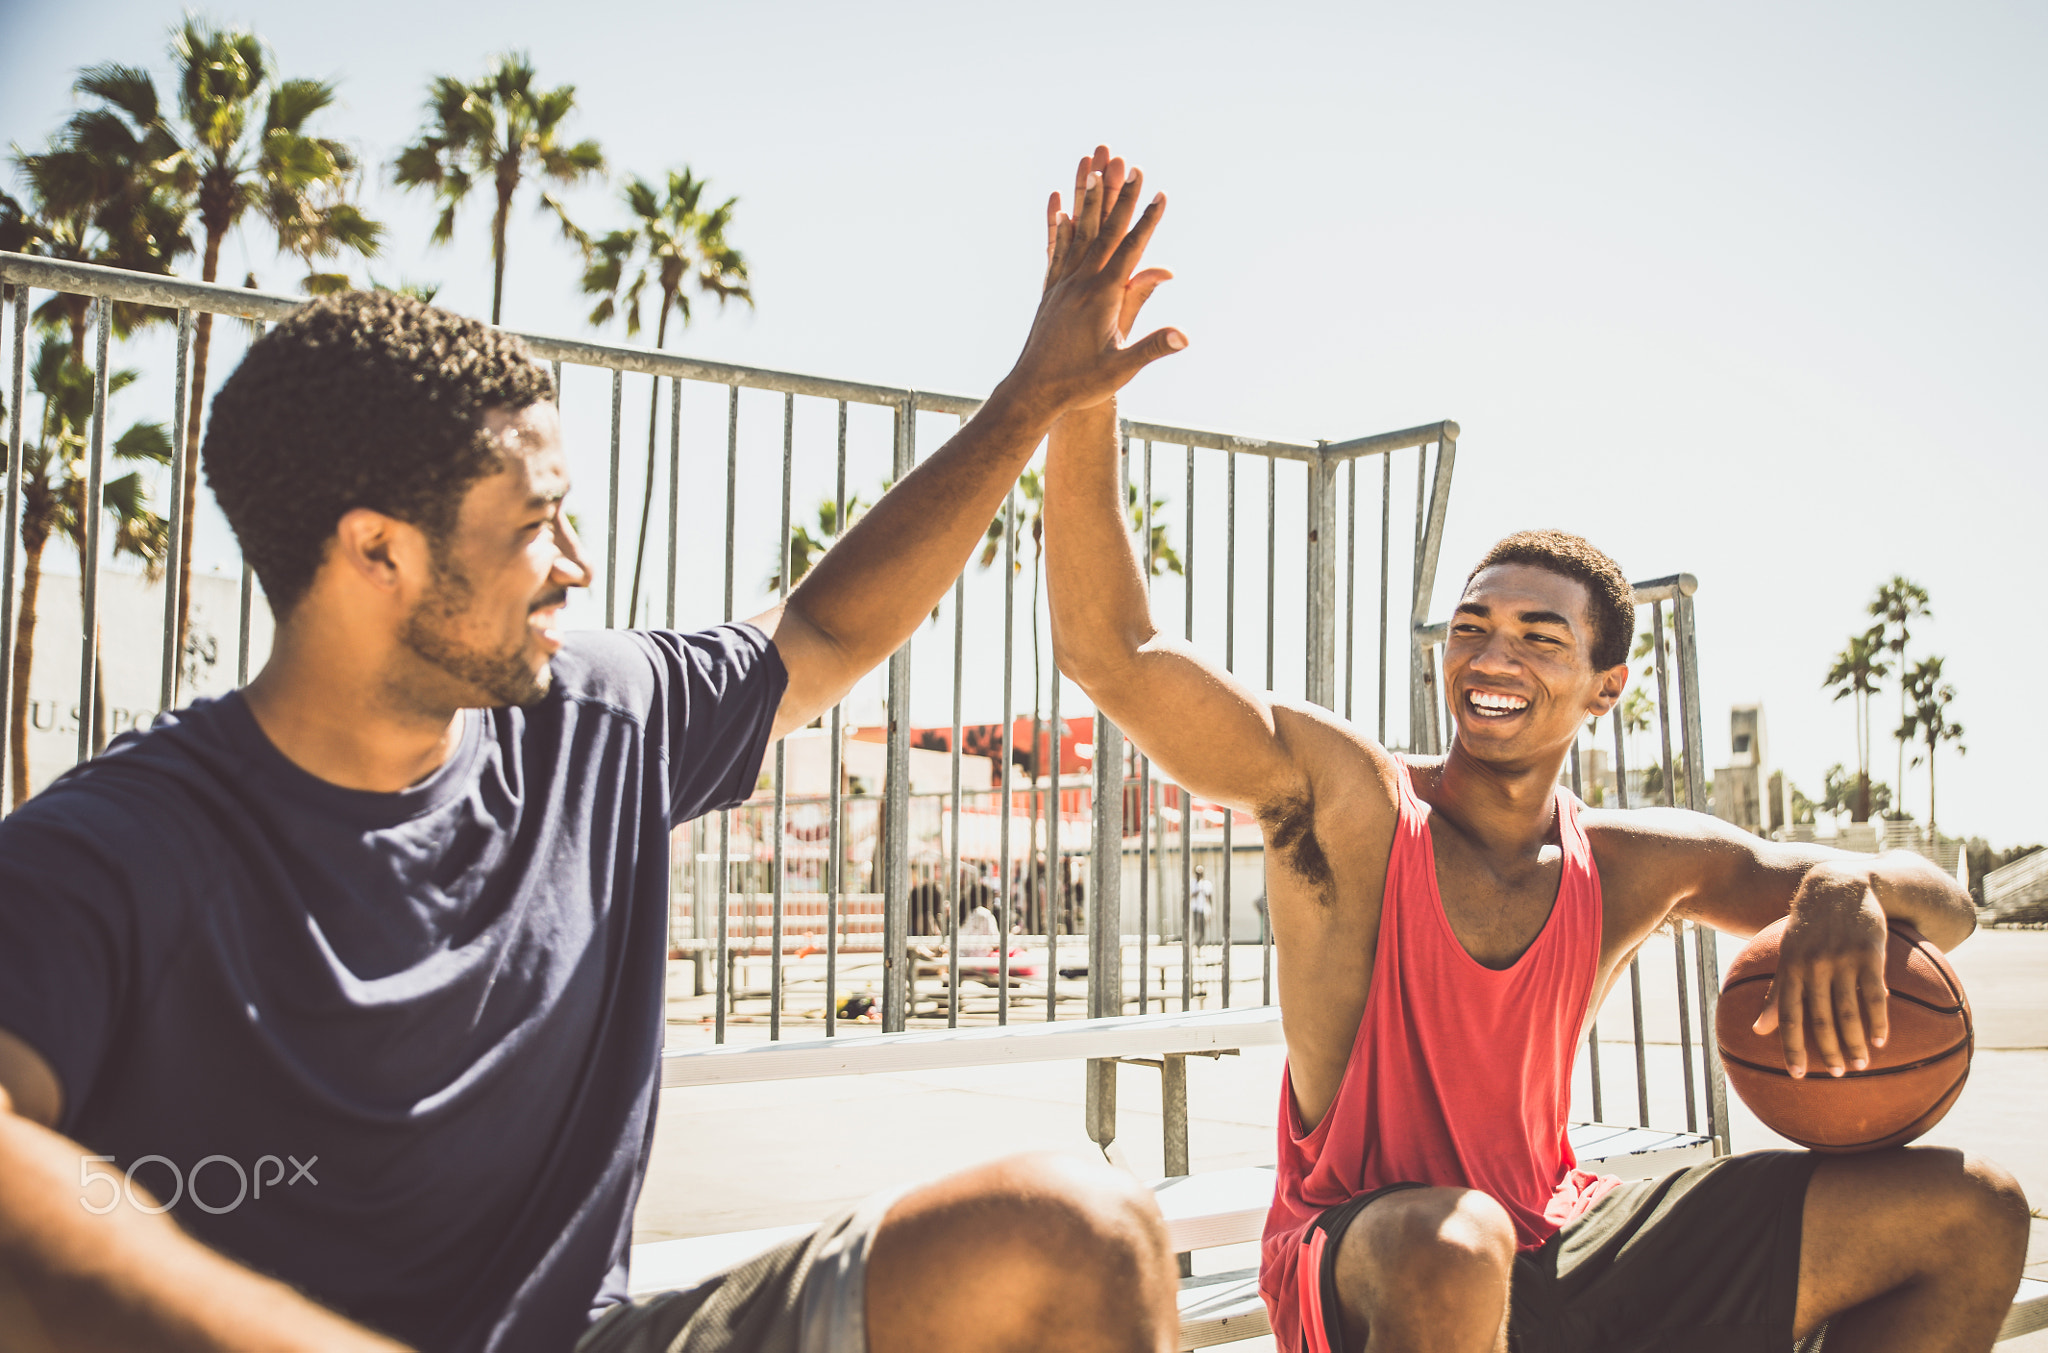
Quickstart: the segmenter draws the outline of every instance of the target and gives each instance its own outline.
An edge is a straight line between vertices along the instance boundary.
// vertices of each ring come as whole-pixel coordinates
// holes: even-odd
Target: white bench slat
[[[1170,1053],[1206,1053],[1283,1043],[1278,1007],[1264,1006],[1160,1016],[1147,1015],[870,1035],[852,1034],[833,1038],[668,1050],[662,1054],[662,1088],[955,1068],[1055,1060],[1159,1056]]]
[[[2048,1281],[2030,1278],[2023,1278],[2011,1309],[1997,1337],[2000,1342],[2025,1334],[2048,1328]]]
[[[1257,1292],[1257,1269],[1241,1269],[1213,1275],[1200,1275],[1182,1280],[1178,1300],[1180,1319],[1179,1350],[1190,1350],[1259,1337],[1270,1333],[1270,1322],[1262,1299]]]

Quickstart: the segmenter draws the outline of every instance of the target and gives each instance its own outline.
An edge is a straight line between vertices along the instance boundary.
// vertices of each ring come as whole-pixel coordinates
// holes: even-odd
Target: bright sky
[[[2042,625],[1999,620],[2004,581],[2037,575],[2048,486],[2048,272],[2039,243],[2048,208],[2048,11],[2031,4],[1257,6],[525,3],[462,10],[365,0],[347,11],[265,2],[214,13],[258,28],[291,71],[340,79],[344,106],[327,126],[383,166],[413,131],[430,74],[479,75],[495,50],[529,48],[544,80],[578,85],[582,133],[600,138],[615,166],[651,176],[685,162],[741,201],[731,234],[755,269],[757,312],[702,316],[678,345],[703,357],[966,393],[984,392],[1009,367],[1027,324],[1040,265],[1042,201],[1098,139],[1135,158],[1173,203],[1152,255],[1179,273],[1152,309],[1191,335],[1192,349],[1143,375],[1124,402],[1133,417],[1301,439],[1338,439],[1450,417],[1464,427],[1436,612],[1446,610],[1469,559],[1510,529],[1547,524],[1587,533],[1638,579],[1684,570],[1697,574],[1710,765],[1726,759],[1728,705],[1763,700],[1773,761],[1816,798],[1825,766],[1855,760],[1850,713],[1818,687],[1879,581],[1901,571],[1929,587],[1936,613],[1915,649],[1946,653],[1969,754],[1942,756],[1940,823],[2001,845],[2048,837],[2037,768],[2048,742],[2021,709],[2048,660]],[[0,133],[28,146],[67,113],[75,68],[101,59],[162,65],[173,6],[110,0],[94,6],[10,4],[0,58]],[[429,203],[376,187],[370,201],[393,232],[379,278],[438,281],[453,308],[487,314],[490,270],[484,208],[461,221],[453,248],[428,249]],[[523,217],[512,242],[508,324],[585,334],[574,259],[543,224]],[[229,247],[222,280],[292,285],[262,237]],[[587,225],[616,218],[609,189],[575,195]],[[1893,778],[1887,706],[1880,700],[1877,775]],[[1905,803],[1925,820],[1926,770],[1908,770]]]

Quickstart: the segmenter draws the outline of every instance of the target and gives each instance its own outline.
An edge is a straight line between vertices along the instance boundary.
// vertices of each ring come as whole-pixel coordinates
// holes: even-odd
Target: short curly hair
[[[1626,663],[1635,625],[1634,589],[1614,560],[1580,536],[1552,529],[1520,531],[1497,542],[1467,576],[1466,585],[1483,569],[1504,564],[1528,564],[1580,582],[1587,587],[1592,628],[1591,661],[1597,671]]]
[[[370,508],[417,526],[439,545],[448,538],[465,491],[501,463],[484,425],[487,409],[513,412],[555,398],[553,379],[518,338],[395,292],[343,293],[310,302],[256,341],[215,397],[202,457],[209,484],[277,616],[286,616],[310,589],[341,516],[356,508]]]

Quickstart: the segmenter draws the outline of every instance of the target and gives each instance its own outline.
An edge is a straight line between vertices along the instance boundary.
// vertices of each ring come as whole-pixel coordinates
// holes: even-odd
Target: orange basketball
[[[1751,1028],[1765,1008],[1786,924],[1782,919],[1757,934],[1731,964],[1724,980],[1716,1019],[1718,1043],[1729,1083],[1761,1121],[1783,1136],[1816,1151],[1848,1154],[1906,1143],[1930,1130],[1954,1104],[1966,1081],[1974,1046],[1972,1017],[1966,994],[1946,958],[1906,922],[1890,921],[1885,973],[1888,989],[1889,1041],[1873,1051],[1869,1067],[1830,1077],[1808,1037],[1808,1075],[1793,1080],[1785,1066],[1779,1032],[1759,1036]]]

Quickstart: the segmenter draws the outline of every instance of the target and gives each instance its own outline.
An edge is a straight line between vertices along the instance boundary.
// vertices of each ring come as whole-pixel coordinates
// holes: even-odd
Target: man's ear
[[[353,579],[377,591],[398,594],[422,577],[427,555],[425,541],[418,527],[364,507],[347,511],[337,523],[327,562],[344,570]]]
[[[1596,718],[1606,714],[1621,699],[1631,670],[1627,663],[1622,663],[1599,674],[1599,684],[1588,708],[1589,715]]]

